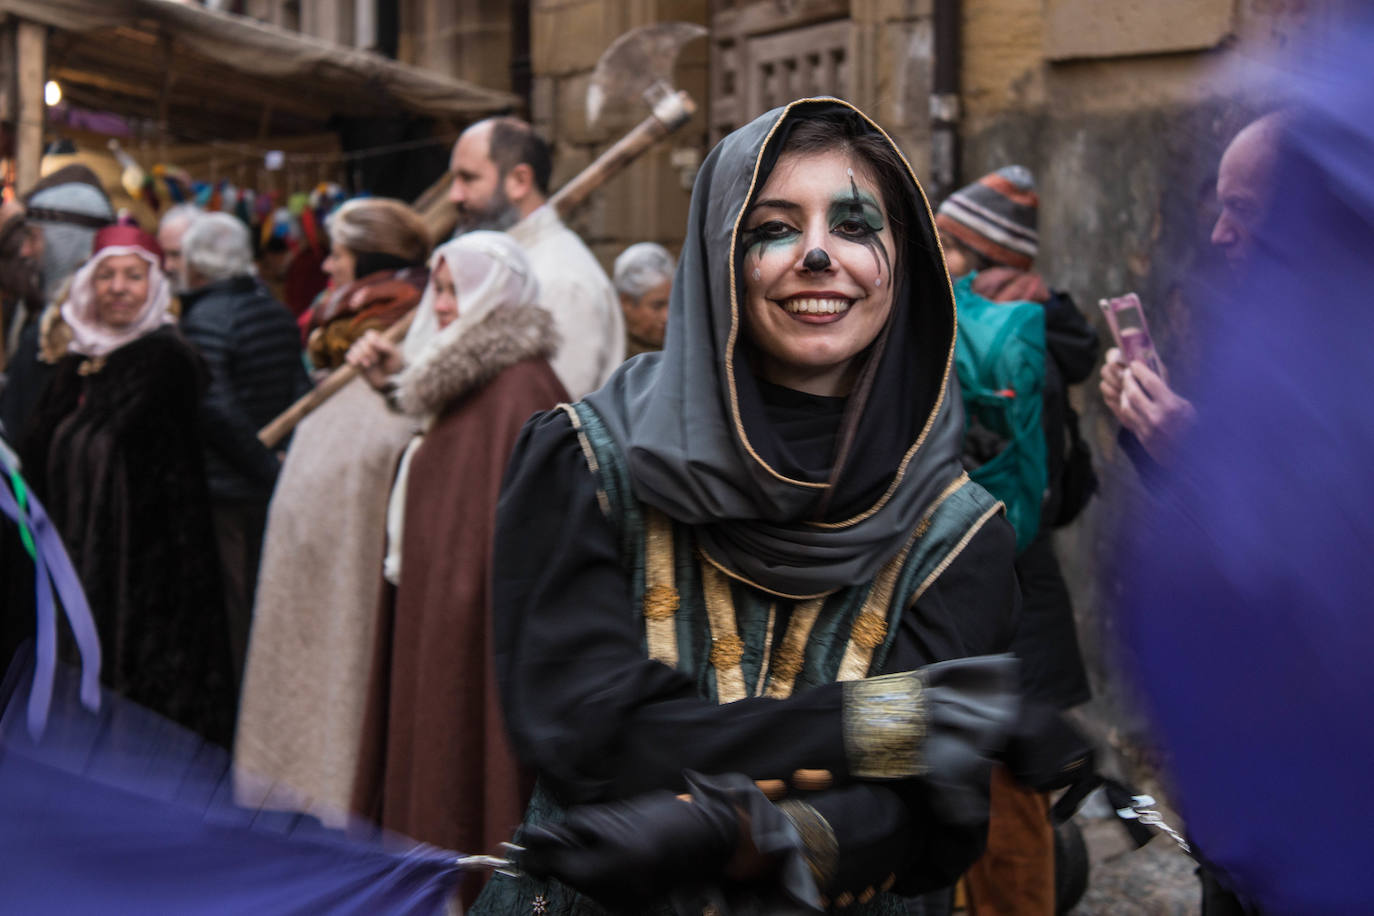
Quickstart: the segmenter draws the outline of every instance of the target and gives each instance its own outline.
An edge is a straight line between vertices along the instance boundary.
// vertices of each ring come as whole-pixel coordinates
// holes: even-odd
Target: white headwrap
[[[113,245],[99,249],[74,275],[69,293],[61,309],[62,317],[73,333],[69,351],[90,357],[103,356],[164,325],[174,323],[174,318],[168,310],[171,302],[170,286],[156,256],[143,247],[132,245]],[[125,327],[116,328],[101,322],[97,311],[94,284],[94,275],[101,261],[109,257],[136,253],[149,264],[149,285],[144,307],[135,320]]]
[[[424,292],[413,322],[401,348],[407,364],[412,365],[422,361],[426,353],[442,349],[465,330],[480,322],[487,313],[498,307],[535,304],[538,296],[538,284],[523,249],[506,233],[480,230],[467,233],[438,247],[431,256],[431,280]],[[441,262],[447,265],[457,294],[459,314],[457,319],[440,333],[437,317],[434,312],[435,286],[433,278]]]

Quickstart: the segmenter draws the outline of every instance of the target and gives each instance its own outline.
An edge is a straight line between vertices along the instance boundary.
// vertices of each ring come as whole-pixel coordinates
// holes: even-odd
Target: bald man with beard
[[[1267,213],[1272,198],[1275,166],[1282,134],[1291,119],[1288,113],[1280,110],[1266,115],[1243,127],[1224,150],[1218,169],[1216,192],[1221,209],[1209,241],[1222,252],[1232,273],[1240,273],[1254,253],[1254,231]],[[1170,387],[1168,380],[1141,363],[1127,365],[1118,348],[1109,349],[1101,373],[1099,389],[1108,408],[1145,451],[1142,457],[1132,442],[1127,452],[1138,465],[1167,464],[1178,439],[1196,419],[1194,406]]]
[[[551,149],[528,123],[512,117],[498,117],[477,122],[463,131],[451,155],[449,199],[459,212],[456,235],[479,229],[506,231],[523,249],[540,286],[539,303],[552,314],[561,343],[550,364],[574,401],[599,388],[625,358],[625,322],[613,286],[589,248],[561,219],[549,200],[549,184],[552,168]]]

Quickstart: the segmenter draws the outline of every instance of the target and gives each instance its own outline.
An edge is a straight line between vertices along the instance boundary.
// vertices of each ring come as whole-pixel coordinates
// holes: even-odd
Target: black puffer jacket
[[[1044,423],[1046,437],[1049,489],[1043,510],[1042,527],[1048,531],[1059,519],[1063,497],[1064,474],[1068,447],[1067,424],[1071,409],[1066,388],[1084,382],[1096,367],[1100,349],[1099,338],[1067,292],[1053,290],[1044,305],[1046,316],[1046,342],[1050,359],[1046,360]]]
[[[182,295],[182,332],[200,351],[210,371],[211,382],[200,409],[202,432],[206,450],[206,471],[212,500],[266,501],[270,497],[279,468],[277,456],[256,439],[257,431],[309,388],[300,352],[299,333],[289,312],[252,277],[246,275],[217,281]]]

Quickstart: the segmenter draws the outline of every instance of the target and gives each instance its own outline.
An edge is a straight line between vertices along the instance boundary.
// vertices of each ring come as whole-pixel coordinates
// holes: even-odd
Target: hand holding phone
[[[1126,363],[1139,362],[1147,366],[1155,373],[1162,376],[1163,370],[1151,337],[1139,297],[1134,292],[1122,296],[1100,300],[1099,304],[1117,345]]]

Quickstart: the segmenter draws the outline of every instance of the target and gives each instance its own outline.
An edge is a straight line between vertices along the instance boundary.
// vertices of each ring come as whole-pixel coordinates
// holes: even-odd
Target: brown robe
[[[356,811],[412,838],[464,853],[496,851],[501,840],[509,840],[522,818],[532,781],[520,769],[507,740],[493,674],[490,636],[492,541],[496,508],[506,464],[526,419],[568,398],[544,356],[553,346],[552,324],[541,308],[499,308],[463,337],[439,369],[447,380],[442,407],[411,461],[406,496],[400,585],[383,598],[378,612],[377,643],[354,800]],[[423,400],[408,383],[402,376],[400,403]],[[474,899],[481,886],[472,881],[463,893],[465,905]],[[531,334],[531,319],[542,324]],[[524,322],[513,334],[508,325]]]

